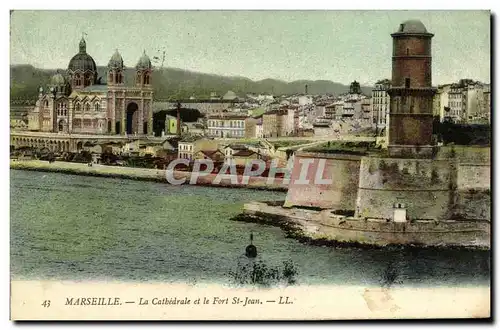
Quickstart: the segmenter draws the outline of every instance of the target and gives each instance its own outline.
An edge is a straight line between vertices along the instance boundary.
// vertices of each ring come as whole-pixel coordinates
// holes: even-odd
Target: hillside
[[[290,82],[272,79],[267,79],[255,81],[242,77],[232,77],[194,72],[173,68],[156,69],[153,74],[155,99],[167,99],[188,98],[193,95],[199,98],[208,98],[211,92],[216,92],[222,96],[230,89],[238,95],[243,96],[248,93],[267,93],[276,95],[304,93],[305,85],[308,85],[309,94],[330,94],[337,95],[348,91],[348,85],[324,80],[301,80]],[[49,82],[51,77],[57,70],[38,69],[30,65],[10,65],[10,74],[11,89],[10,93],[11,100],[36,99],[39,86],[46,86]],[[126,81],[133,81],[135,69],[127,68],[125,76]],[[98,67],[98,74],[105,80],[106,67]],[[372,87],[362,86],[362,91],[366,94],[370,94]]]

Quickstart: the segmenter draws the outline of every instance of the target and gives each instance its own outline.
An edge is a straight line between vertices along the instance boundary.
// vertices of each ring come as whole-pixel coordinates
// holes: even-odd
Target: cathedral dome
[[[425,34],[428,33],[425,26],[424,25],[421,21],[417,20],[408,20],[400,24],[399,28],[398,33],[412,33],[410,34],[417,33],[421,33]]]
[[[115,50],[115,52],[110,59],[108,64],[108,68],[111,69],[123,69],[124,65],[123,63],[123,59],[118,50]]]
[[[86,53],[86,41],[82,38],[79,44],[79,53],[74,56],[70,61],[68,66],[68,70],[73,71],[90,71],[97,72],[96,64],[94,60],[90,55]]]
[[[146,55],[145,50],[143,54],[141,57],[138,62],[136,66],[136,69],[151,69],[151,67],[152,67],[150,58]]]
[[[50,81],[51,85],[58,86],[66,85],[67,83],[67,82],[66,78],[59,72],[52,76]]]

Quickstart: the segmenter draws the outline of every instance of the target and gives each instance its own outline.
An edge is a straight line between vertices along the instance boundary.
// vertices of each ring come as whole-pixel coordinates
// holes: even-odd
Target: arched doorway
[[[120,134],[121,132],[121,122],[119,121],[118,120],[115,124],[115,132],[116,134]]]
[[[127,107],[126,126],[126,133],[128,134],[132,134],[136,132],[137,132],[137,115],[138,105],[134,102],[130,102]]]
[[[60,120],[58,126],[58,131],[61,132],[64,130],[64,120]]]
[[[83,149],[83,144],[81,141],[77,143],[77,150],[80,151]]]

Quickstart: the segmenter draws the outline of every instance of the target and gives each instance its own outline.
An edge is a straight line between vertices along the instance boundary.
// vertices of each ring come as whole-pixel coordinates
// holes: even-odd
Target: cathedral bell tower
[[[420,156],[424,157],[432,155],[433,145],[432,137],[433,119],[432,102],[436,89],[432,87],[432,73],[431,40],[434,35],[428,32],[423,24],[417,20],[410,20],[401,24],[398,31],[392,34],[393,42],[392,71],[392,84],[388,92],[390,97],[389,132],[389,143],[388,148],[390,156]]]
[[[113,54],[108,63],[108,73],[107,82],[108,86],[117,85],[123,85],[124,81],[123,77],[124,65],[123,59],[118,50],[115,50],[114,54]]]

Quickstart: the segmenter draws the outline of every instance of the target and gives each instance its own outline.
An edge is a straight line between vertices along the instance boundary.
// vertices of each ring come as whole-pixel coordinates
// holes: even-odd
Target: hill
[[[304,93],[306,84],[310,94],[328,94],[337,95],[348,91],[348,85],[325,80],[300,80],[289,82],[273,79],[267,79],[256,81],[243,77],[233,77],[202,73],[173,68],[156,69],[153,74],[155,99],[167,99],[188,98],[193,95],[199,98],[208,98],[211,92],[215,92],[222,96],[230,89],[240,96],[250,93],[266,93],[276,95]],[[49,82],[51,77],[58,70],[39,69],[29,65],[10,65],[10,78],[11,88],[10,92],[11,100],[34,100],[37,96],[39,86],[46,86]],[[131,68],[126,68],[125,81],[133,81],[135,70]],[[106,67],[100,66],[98,70],[99,76],[105,80]],[[362,86],[363,93],[370,95],[372,87]]]

